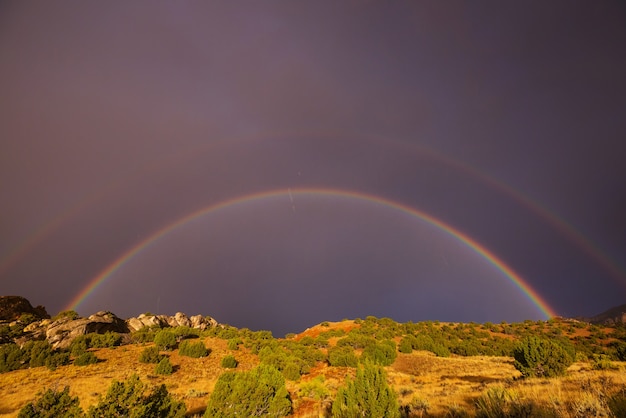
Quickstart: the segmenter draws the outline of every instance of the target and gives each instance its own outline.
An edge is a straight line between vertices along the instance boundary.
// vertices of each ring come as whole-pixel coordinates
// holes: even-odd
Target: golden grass
[[[429,403],[428,416],[445,416],[452,406],[473,413],[476,400],[490,388],[501,387],[521,399],[543,406],[548,406],[566,418],[573,417],[572,405],[596,402],[604,397],[626,387],[626,363],[614,362],[620,369],[605,371],[594,371],[588,363],[576,363],[569,368],[567,376],[553,379],[520,379],[520,373],[514,368],[512,359],[504,357],[459,357],[439,358],[428,352],[414,352],[410,354],[399,354],[394,364],[386,368],[389,381],[398,395],[401,404],[407,404],[417,397]],[[173,395],[186,402],[189,415],[201,413],[205,408],[218,376],[226,370],[219,366],[224,355],[233,354],[239,362],[238,370],[248,370],[258,364],[258,358],[242,347],[236,351],[228,350],[226,341],[216,338],[205,338],[205,343],[212,351],[208,357],[197,359],[179,356],[177,350],[168,354],[176,371],[168,377],[154,374],[154,364],[143,364],[138,361],[141,352],[150,344],[94,350],[101,363],[82,367],[70,365],[52,371],[42,367],[0,374],[0,417],[15,417],[21,408],[48,388],[70,386],[71,394],[78,397],[84,410],[97,403],[100,396],[104,395],[113,380],[124,380],[135,373],[145,382],[151,385],[164,384]],[[355,369],[332,367],[320,363],[297,382],[286,382],[295,406],[294,417],[319,417],[347,376],[354,376]],[[300,385],[320,375],[324,376],[324,383],[331,395],[325,400],[316,400],[298,396]]]
[[[207,338],[204,343],[213,350],[208,357],[197,359],[181,356],[175,351],[168,354],[176,372],[168,376],[154,374],[155,364],[143,364],[138,361],[141,352],[152,344],[140,345],[127,345],[120,347],[94,350],[95,354],[102,361],[96,364],[81,367],[72,365],[60,367],[53,372],[44,367],[21,370],[0,374],[0,417],[14,417],[24,405],[34,400],[48,388],[60,388],[70,386],[70,395],[79,397],[81,405],[84,409],[97,403],[100,395],[104,396],[112,380],[124,380],[136,373],[143,381],[152,385],[165,384],[169,391],[180,399],[184,399],[190,411],[203,411],[209,398],[207,394],[211,392],[218,377],[225,369],[221,367],[221,359],[228,354],[232,354],[240,363],[237,370],[247,370],[258,364],[257,357],[248,353],[245,349],[241,348],[237,351],[228,350],[226,341],[215,338]],[[205,396],[197,396],[198,392]]]

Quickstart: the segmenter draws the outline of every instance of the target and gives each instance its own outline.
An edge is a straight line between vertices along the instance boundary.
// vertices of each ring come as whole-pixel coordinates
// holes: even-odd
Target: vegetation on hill
[[[44,411],[55,411],[55,416],[182,416],[186,408],[190,416],[319,416],[531,416],[620,416],[626,408],[626,379],[625,375],[626,329],[618,326],[607,327],[569,320],[531,321],[495,324],[420,322],[398,323],[388,318],[368,318],[325,323],[288,338],[274,338],[270,331],[255,331],[223,325],[204,330],[183,327],[145,328],[127,336],[114,333],[90,334],[75,339],[69,348],[54,350],[46,341],[29,341],[22,345],[7,343],[0,346],[0,412],[28,417],[47,416]],[[114,382],[106,395],[99,394],[100,386]],[[54,384],[59,381],[69,384],[69,389],[58,390]],[[50,389],[41,393],[42,384]]]

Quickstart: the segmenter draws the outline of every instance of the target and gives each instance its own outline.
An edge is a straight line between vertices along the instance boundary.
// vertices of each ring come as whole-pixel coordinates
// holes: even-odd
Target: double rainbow
[[[216,203],[191,213],[161,228],[133,246],[123,253],[96,276],[67,304],[65,310],[75,310],[109,278],[119,270],[135,256],[168,234],[194,220],[219,210],[245,203],[283,196],[287,198],[300,195],[335,197],[364,201],[402,212],[425,222],[450,235],[467,246],[494,266],[522,292],[546,318],[557,316],[555,312],[531,286],[518,274],[503,261],[478,242],[452,226],[422,211],[401,203],[377,196],[355,191],[324,188],[295,188],[266,191],[237,197]]]

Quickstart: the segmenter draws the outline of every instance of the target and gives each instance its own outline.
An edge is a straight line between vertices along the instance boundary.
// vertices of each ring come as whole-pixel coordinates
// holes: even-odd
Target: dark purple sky
[[[511,321],[542,318],[533,303],[487,260],[445,232],[397,210],[362,200],[294,194],[294,210],[286,191],[307,187],[350,190],[390,200],[421,210],[477,241],[517,272],[558,314],[592,315],[626,300],[626,10],[619,1],[568,2],[375,2],[371,1],[251,2],[1,2],[0,11],[0,294],[20,294],[56,313],[118,257],[156,231],[193,212],[225,200],[276,189],[285,190],[284,196],[252,201],[217,211],[177,228],[125,263],[78,307],[83,316],[104,308],[125,317],[147,311],[201,313],[236,326],[272,330],[278,335],[301,330],[320,321],[376,315],[400,320]]]

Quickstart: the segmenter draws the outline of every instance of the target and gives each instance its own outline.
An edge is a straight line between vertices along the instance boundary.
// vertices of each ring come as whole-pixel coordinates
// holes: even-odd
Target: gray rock
[[[72,341],[79,336],[91,333],[96,333],[103,334],[108,331],[112,332],[125,333],[129,331],[126,322],[109,312],[102,311],[85,318],[81,318],[73,320],[68,317],[62,318],[48,325],[46,331],[46,340],[55,348],[65,348],[69,347]]]

